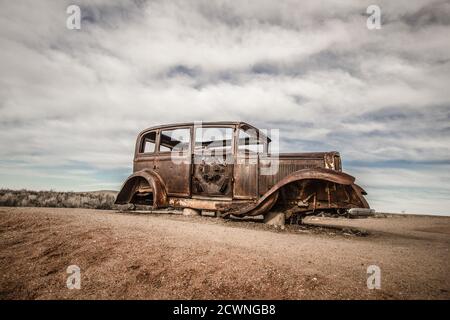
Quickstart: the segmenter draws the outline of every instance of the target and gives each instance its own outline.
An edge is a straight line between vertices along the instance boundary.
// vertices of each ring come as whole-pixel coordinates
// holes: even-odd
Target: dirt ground
[[[86,209],[18,208],[0,207],[0,299],[281,299],[450,299],[450,217],[412,216],[360,219],[308,218],[308,223],[319,225],[333,225],[339,228],[289,226],[284,231],[255,222],[238,222],[209,217],[192,217],[164,214],[133,214]],[[69,290],[66,286],[68,265],[78,265],[81,270],[81,290]],[[378,265],[381,270],[381,290],[369,290],[366,285],[368,265]],[[362,228],[368,232],[355,232]]]

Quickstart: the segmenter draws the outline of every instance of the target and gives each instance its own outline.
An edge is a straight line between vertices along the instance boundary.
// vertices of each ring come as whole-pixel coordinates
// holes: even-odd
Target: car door
[[[175,196],[187,197],[191,195],[191,137],[191,127],[188,126],[163,129],[165,128],[159,130],[159,135],[157,147],[157,156],[155,160],[154,170],[159,174],[165,183],[168,195]]]
[[[264,143],[260,141],[258,131],[253,128],[240,127],[236,134],[236,151],[234,171],[234,198],[239,199],[255,199],[258,195],[258,182],[259,154],[263,153],[265,148]]]
[[[202,197],[226,197],[231,198],[233,194],[232,185],[233,187],[234,145],[234,126],[195,126],[194,133],[193,171],[192,178],[192,192],[193,196]]]

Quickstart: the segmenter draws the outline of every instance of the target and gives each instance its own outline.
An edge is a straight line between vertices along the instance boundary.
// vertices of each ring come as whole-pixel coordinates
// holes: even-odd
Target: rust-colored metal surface
[[[195,155],[194,158],[192,184],[192,192],[196,195],[218,197],[232,197],[233,163],[227,163],[225,157],[233,157],[229,154],[224,157]]]
[[[152,127],[141,132],[137,137],[133,166],[133,173],[125,182],[116,199],[116,204],[124,204],[128,203],[150,205],[154,208],[172,207],[183,208],[187,207],[200,210],[216,211],[221,215],[248,216],[263,215],[270,210],[283,210],[287,217],[301,216],[327,211],[344,213],[351,208],[370,208],[364,197],[366,192],[355,183],[355,178],[343,172],[339,152],[290,153],[270,154],[271,139],[256,128],[244,122],[204,122],[201,127],[196,123],[185,123]]]
[[[167,190],[163,180],[157,173],[151,170],[144,170],[138,171],[133,174],[126,180],[116,198],[115,204],[138,203],[151,205],[155,208],[167,206],[168,201]]]

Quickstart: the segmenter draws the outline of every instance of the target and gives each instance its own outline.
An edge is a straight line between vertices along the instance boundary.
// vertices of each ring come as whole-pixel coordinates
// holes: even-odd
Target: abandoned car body
[[[335,152],[293,153],[279,153],[271,152],[271,139],[261,131],[244,122],[211,122],[202,124],[190,123],[152,127],[141,132],[137,137],[133,165],[133,174],[126,180],[116,198],[116,204],[131,204],[149,205],[155,208],[169,207],[213,211],[223,218],[230,215],[239,217],[263,215],[270,211],[284,212],[287,219],[292,219],[324,211],[343,214],[352,208],[370,208],[363,196],[367,193],[354,183],[355,178],[342,172],[340,154]]]

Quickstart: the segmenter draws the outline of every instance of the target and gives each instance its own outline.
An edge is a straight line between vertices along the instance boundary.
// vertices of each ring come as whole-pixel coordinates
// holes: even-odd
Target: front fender
[[[270,189],[254,204],[243,208],[237,212],[232,214],[239,216],[248,215],[253,215],[253,212],[258,212],[260,215],[258,208],[262,207],[265,202],[270,201],[277,192],[284,186],[296,181],[313,179],[322,180],[344,185],[351,185],[364,207],[369,208],[369,205],[362,195],[366,192],[354,183],[356,178],[348,174],[329,169],[321,168],[316,168],[312,169],[303,169],[292,173],[282,179]]]
[[[146,169],[144,170],[138,171],[128,177],[122,186],[116,198],[115,204],[125,204],[130,203],[134,195],[138,191],[137,189],[142,183],[147,184],[152,191],[153,197],[153,208],[163,207],[167,206],[168,201],[166,187],[161,177],[155,172],[151,170]]]

